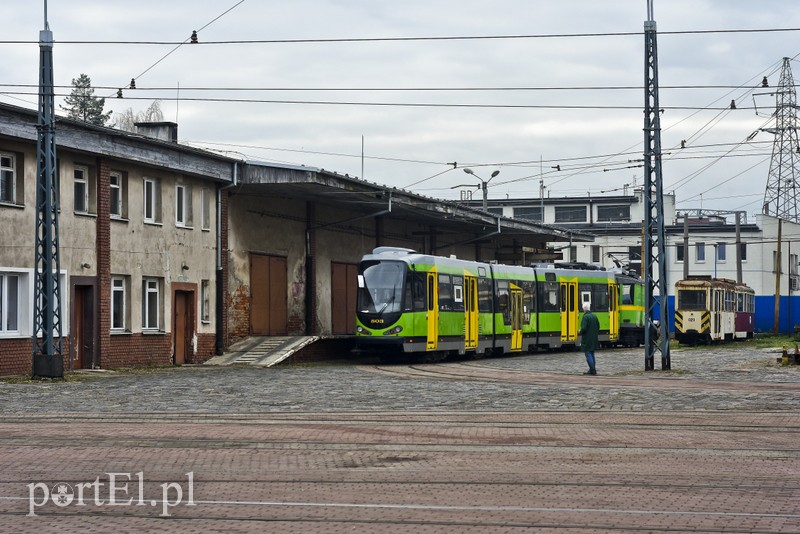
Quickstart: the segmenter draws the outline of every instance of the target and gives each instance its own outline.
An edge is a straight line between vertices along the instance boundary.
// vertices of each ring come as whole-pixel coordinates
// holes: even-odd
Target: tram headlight
[[[397,335],[401,333],[403,329],[402,326],[399,325],[382,333],[386,336]]]
[[[366,329],[361,326],[357,326],[356,331],[358,335],[370,336],[372,335],[370,331]]]

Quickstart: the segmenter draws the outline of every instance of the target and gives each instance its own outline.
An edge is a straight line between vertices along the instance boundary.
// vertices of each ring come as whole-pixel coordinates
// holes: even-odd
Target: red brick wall
[[[108,160],[101,158],[97,158],[97,209],[96,246],[98,306],[97,314],[98,318],[97,339],[98,362],[101,368],[108,367],[103,358],[111,348],[110,333],[111,322],[110,311],[111,307],[110,284],[111,273],[110,268],[110,164]]]
[[[140,333],[110,336],[109,346],[101,356],[102,367],[107,369],[125,367],[160,365],[170,365],[172,361],[172,343],[170,334],[153,334],[144,335]]]
[[[198,334],[197,347],[197,351],[191,359],[190,363],[198,364],[203,363],[215,355],[216,334]]]
[[[30,376],[32,372],[32,355],[33,347],[31,338],[17,338],[13,339],[6,339],[0,340],[0,375],[25,375]],[[66,337],[62,337],[62,352],[65,372],[69,369],[69,339]]]

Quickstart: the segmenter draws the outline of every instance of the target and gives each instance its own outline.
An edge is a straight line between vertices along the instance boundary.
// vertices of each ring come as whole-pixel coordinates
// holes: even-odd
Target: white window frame
[[[177,184],[175,190],[175,222],[176,226],[186,228],[192,228],[192,186],[185,184]]]
[[[157,184],[155,180],[150,178],[143,178],[143,218],[144,222],[155,223],[156,221],[156,196],[155,191]]]
[[[160,329],[161,309],[161,294],[160,279],[151,277],[144,277],[142,287],[142,331],[157,331]],[[155,308],[155,317],[151,317],[150,302],[151,297],[155,298],[156,303]]]
[[[73,170],[73,196],[74,194],[73,204],[74,212],[84,214],[89,213],[89,171],[88,167],[80,165],[76,165]],[[79,184],[82,184],[82,195],[78,190]]]
[[[20,273],[6,272],[0,272],[0,334],[5,335],[20,335],[21,306],[20,305],[23,279]],[[11,278],[15,279],[15,301],[11,307],[9,304],[9,284]],[[10,314],[9,312],[12,308],[15,321],[15,327],[10,329],[8,323]]]
[[[201,280],[201,322],[206,323],[210,323],[210,281],[206,279]]]
[[[123,178],[122,173],[114,171],[109,174],[109,185],[110,189],[109,204],[110,217],[116,219],[123,219]],[[117,204],[115,207],[114,198],[116,194],[117,200]]]
[[[719,263],[724,263],[727,261],[727,257],[726,242],[718,242],[715,247],[716,261]]]
[[[201,230],[210,230],[211,226],[211,192],[209,188],[205,187],[201,189]]]
[[[705,242],[699,242],[695,244],[695,255],[696,263],[705,263]]]
[[[12,204],[15,204],[17,200],[17,175],[16,170],[17,166],[16,161],[16,154],[5,152],[0,152],[0,173],[7,177],[7,183],[9,183],[10,191],[9,198],[4,198],[4,191],[0,189],[0,202]],[[7,158],[9,159],[9,165],[2,165],[2,160]]]
[[[126,279],[122,276],[111,276],[111,313],[110,322],[112,331],[125,331],[127,326],[127,296]],[[117,312],[115,294],[121,294],[121,310],[122,325],[114,325],[115,312]]]
[[[676,244],[676,250],[675,263],[683,263],[686,259],[686,249],[682,243],[678,243],[680,244]]]

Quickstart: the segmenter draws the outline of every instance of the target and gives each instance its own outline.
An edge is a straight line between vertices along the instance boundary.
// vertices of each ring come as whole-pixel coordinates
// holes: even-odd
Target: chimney
[[[138,122],[134,124],[137,133],[141,135],[173,143],[177,143],[177,132],[178,124],[173,122],[164,121],[160,122]]]

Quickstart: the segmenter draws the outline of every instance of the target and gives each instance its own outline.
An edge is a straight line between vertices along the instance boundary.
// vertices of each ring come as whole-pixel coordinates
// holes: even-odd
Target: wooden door
[[[75,300],[73,308],[74,333],[71,369],[78,369],[91,368],[94,360],[94,290],[93,286],[76,285],[74,290]]]
[[[286,335],[288,331],[287,315],[288,311],[287,288],[287,263],[285,257],[252,254],[250,274],[251,296],[250,318],[252,335]]]
[[[192,349],[192,341],[194,334],[193,322],[194,296],[194,292],[182,291],[176,291],[175,294],[173,316],[173,330],[174,338],[173,342],[174,350],[174,365],[182,365],[191,361]]]
[[[331,262],[331,328],[333,334],[346,335],[354,335],[356,326],[357,269],[357,264],[350,264]]]

